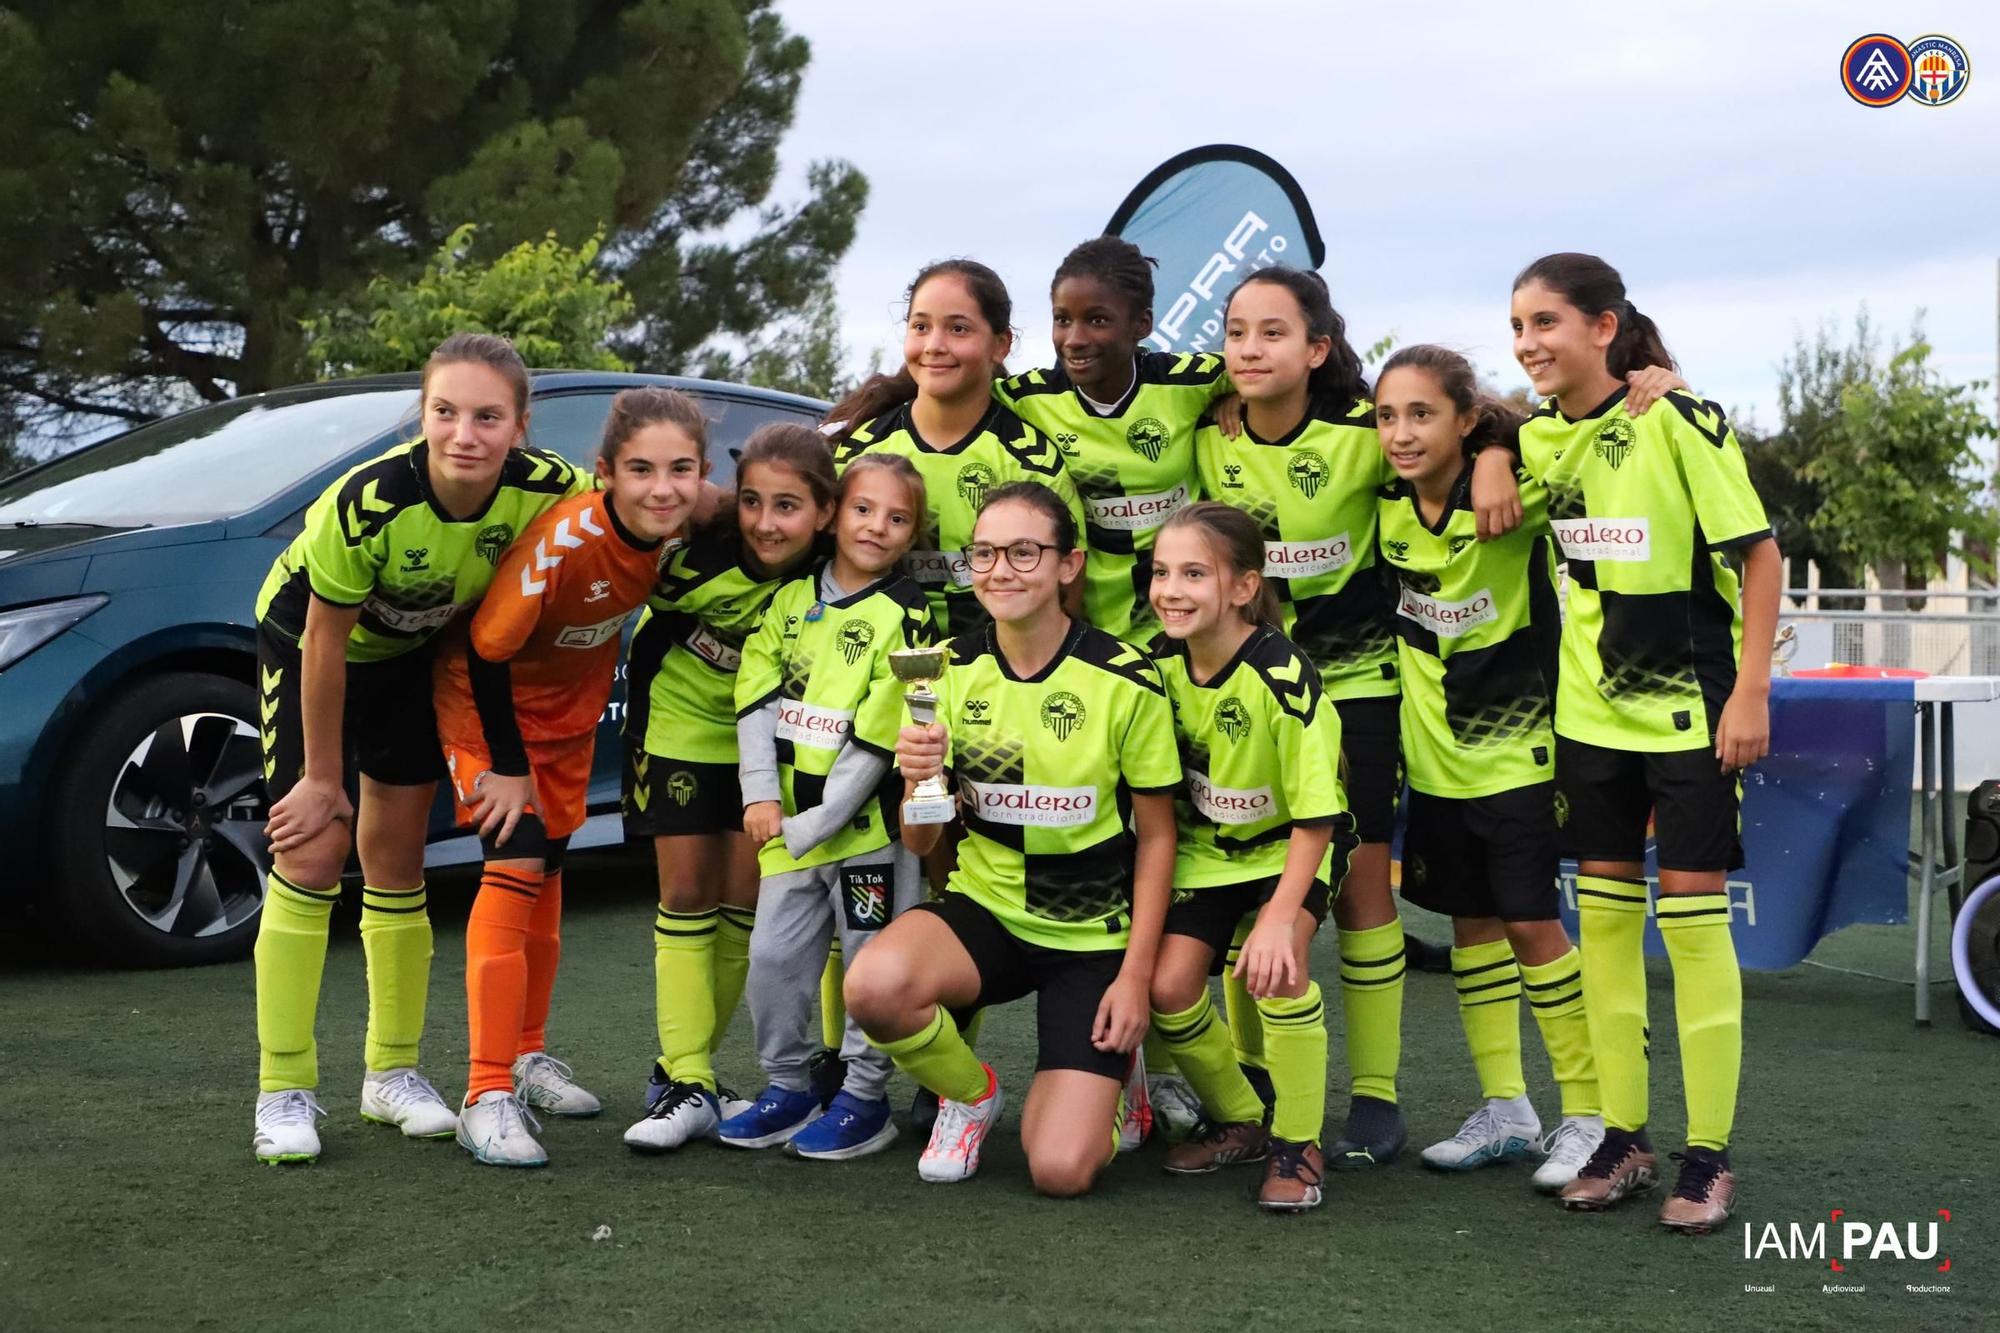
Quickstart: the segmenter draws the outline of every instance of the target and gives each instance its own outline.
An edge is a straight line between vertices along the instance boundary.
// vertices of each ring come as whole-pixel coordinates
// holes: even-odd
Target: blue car
[[[265,574],[323,488],[356,463],[416,433],[419,382],[414,374],[365,378],[277,391],[210,405],[130,431],[0,481],[0,842],[11,854],[0,894],[36,894],[36,906],[86,955],[132,965],[181,965],[244,956],[253,943],[268,864],[255,672],[254,603]],[[731,485],[735,453],[753,429],[772,420],[816,424],[826,405],[808,398],[692,379],[594,372],[545,372],[534,379],[530,442],[591,465],[613,394],[629,385],[664,384],[696,395],[710,416],[712,479]],[[573,846],[618,842],[618,702],[602,721],[587,824]],[[448,802],[440,800],[427,859],[433,866],[479,859],[476,840],[452,831]]]

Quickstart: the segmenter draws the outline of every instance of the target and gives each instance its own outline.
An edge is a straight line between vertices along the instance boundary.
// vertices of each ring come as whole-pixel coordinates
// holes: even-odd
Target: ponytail
[[[1515,291],[1534,280],[1544,284],[1591,320],[1609,311],[1617,320],[1617,331],[1605,352],[1607,373],[1619,379],[1652,365],[1679,371],[1655,323],[1637,310],[1626,296],[1625,286],[1619,272],[1598,256],[1575,252],[1561,252],[1541,257],[1523,269],[1512,284]]]

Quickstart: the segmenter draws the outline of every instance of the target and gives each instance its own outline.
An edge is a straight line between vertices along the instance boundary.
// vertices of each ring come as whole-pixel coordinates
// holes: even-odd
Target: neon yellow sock
[[[1730,901],[1725,893],[1662,895],[1655,908],[1674,974],[1676,1012],[1688,1121],[1688,1143],[1718,1151],[1727,1147],[1733,1125],[1742,1057],[1742,1002],[1740,970],[1730,928]]]
[[[1264,1027],[1254,1001],[1234,971],[1242,946],[1255,919],[1246,917],[1226,954],[1223,981],[1224,1008],[1231,1037],[1239,1063],[1261,1069],[1267,1068],[1264,1053]]]
[[[1217,1122],[1262,1122],[1264,1109],[1262,1101],[1242,1071],[1225,1025],[1219,1022],[1205,985],[1195,1005],[1177,1013],[1152,1012],[1152,1029],[1171,1053],[1171,1058],[1200,1099],[1206,1116]]]
[[[315,1021],[332,910],[339,897],[339,885],[323,889],[305,889],[273,871],[267,876],[267,891],[254,950],[257,1024],[260,1053],[260,1092],[317,1088]]]
[[[750,938],[754,927],[755,909],[725,904],[719,907],[714,949],[713,976],[714,1029],[710,1042],[711,1052],[719,1048],[742,997],[749,967]]]
[[[968,1047],[976,1049],[983,1024],[985,1009],[981,1008],[975,1011],[960,1030],[964,1041]]]
[[[1143,1039],[1142,1055],[1148,1075],[1171,1075],[1179,1072],[1173,1049],[1155,1027],[1149,1025]]]
[[[1484,1098],[1510,1100],[1525,1094],[1520,1025],[1521,973],[1509,942],[1504,939],[1451,950],[1451,964],[1458,995],[1459,1014]]]
[[[1547,964],[1520,964],[1520,972],[1532,1012],[1540,1030],[1561,1095],[1562,1113],[1565,1117],[1598,1115],[1601,1111],[1600,1093],[1583,996],[1580,953],[1574,948]]]
[[[822,974],[820,986],[820,1005],[823,1048],[840,1051],[845,1038],[844,975],[844,961],[838,937],[832,941],[828,960]]]
[[[932,1020],[916,1033],[901,1039],[875,1043],[895,1064],[919,1084],[943,1099],[967,1103],[983,1098],[989,1085],[988,1072],[960,1033],[949,1013],[941,1006],[936,1006]]]
[[[1647,892],[1643,881],[1579,875],[1577,882],[1583,991],[1587,1022],[1598,1076],[1606,1126],[1629,1131],[1645,1128],[1648,1113],[1649,1037],[1643,945]]]
[[[1337,930],[1345,1023],[1345,1045],[1352,1095],[1372,1097],[1393,1104],[1397,1102],[1396,1079],[1400,1058],[1402,1004],[1406,966],[1401,920],[1394,919],[1379,926],[1357,931]]]
[[[1317,983],[1309,983],[1304,994],[1296,998],[1274,997],[1256,1001],[1265,1029],[1265,1054],[1276,1097],[1270,1133],[1275,1137],[1299,1143],[1319,1143],[1325,1114],[1328,1058],[1328,1039],[1322,995]]]
[[[369,1009],[364,1053],[367,1070],[380,1071],[417,1065],[424,1026],[433,942],[425,887],[420,883],[416,888],[393,890],[364,887],[360,930],[366,962]]]
[[[715,1025],[715,964],[718,912],[714,908],[688,913],[673,913],[662,907],[657,910],[654,929],[657,1026],[661,1051],[660,1062],[674,1081],[697,1083],[713,1092],[716,1085],[710,1054]]]

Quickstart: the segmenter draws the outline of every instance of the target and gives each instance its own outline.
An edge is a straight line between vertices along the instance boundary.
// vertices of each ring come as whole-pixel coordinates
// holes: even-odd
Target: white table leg
[[[1915,955],[1915,1022],[1920,1025],[1930,1024],[1930,926],[1937,857],[1937,812],[1936,807],[1937,739],[1933,704],[1921,701],[1917,706],[1920,753],[1920,866]]]

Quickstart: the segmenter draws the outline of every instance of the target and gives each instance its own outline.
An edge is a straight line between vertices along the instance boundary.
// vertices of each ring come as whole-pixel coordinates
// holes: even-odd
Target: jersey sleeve
[[[1703,536],[1712,548],[1746,547],[1771,535],[1770,522],[1750,480],[1739,441],[1718,404],[1671,392],[1667,398],[1675,413],[1665,424]]]
[[[388,554],[383,526],[364,525],[360,510],[349,501],[347,483],[324,494],[308,511],[302,555],[312,593],[327,602],[345,607],[359,606],[373,591]]]
[[[778,693],[782,684],[782,668],[780,660],[781,632],[785,619],[782,604],[785,600],[781,591],[756,629],[742,646],[740,665],[734,687],[734,700],[739,718],[754,711]]]
[[[1300,689],[1289,693],[1275,688],[1272,694],[1271,723],[1281,784],[1288,810],[1295,825],[1323,823],[1339,813],[1342,807],[1336,779],[1338,760],[1337,713],[1322,697],[1316,671],[1301,672]]]
[[[1167,793],[1176,789],[1183,779],[1171,707],[1150,665],[1147,669],[1156,682],[1152,687],[1134,685],[1132,689],[1134,703],[1121,744],[1119,759],[1121,776],[1132,790],[1141,793]]]
[[[1518,464],[1514,469],[1522,511],[1522,519],[1518,530],[1529,539],[1551,535],[1548,505],[1548,493],[1546,484]]]

